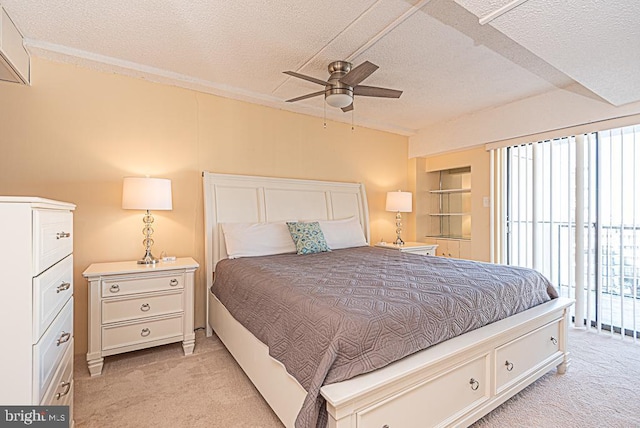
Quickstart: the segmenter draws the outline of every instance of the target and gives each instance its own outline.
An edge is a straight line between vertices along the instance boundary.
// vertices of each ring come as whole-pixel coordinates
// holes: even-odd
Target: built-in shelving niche
[[[466,167],[437,171],[428,173],[429,191],[429,226],[426,238],[445,238],[471,240],[471,167]]]

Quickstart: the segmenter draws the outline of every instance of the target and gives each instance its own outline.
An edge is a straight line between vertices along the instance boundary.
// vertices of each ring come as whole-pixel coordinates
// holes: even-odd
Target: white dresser
[[[194,321],[194,274],[199,265],[194,259],[188,257],[152,265],[140,265],[135,261],[91,264],[82,274],[89,280],[89,328],[87,361],[89,371],[93,377],[101,374],[105,356],[181,341],[185,355],[192,354],[195,344]]]
[[[2,276],[0,306],[0,336],[3,342],[0,369],[2,384],[0,391],[0,402],[4,405],[70,405],[70,419],[73,420],[73,255],[73,204],[32,197],[0,197],[0,223]]]

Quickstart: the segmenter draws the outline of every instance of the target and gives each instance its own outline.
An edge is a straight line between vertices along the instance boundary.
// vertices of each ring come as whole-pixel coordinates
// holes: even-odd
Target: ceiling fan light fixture
[[[360,85],[361,82],[366,79],[380,67],[368,61],[366,61],[352,69],[352,64],[346,61],[334,61],[328,65],[328,70],[330,74],[329,79],[325,81],[293,71],[287,71],[283,72],[287,75],[325,86],[324,91],[318,91],[287,100],[285,102],[295,102],[318,96],[324,92],[326,103],[335,108],[340,108],[344,112],[353,111],[353,105],[354,95],[370,97],[397,98],[401,97],[402,91],[379,87]]]
[[[349,106],[352,102],[352,96],[348,94],[344,93],[331,93],[326,95],[325,99],[328,104],[333,107],[340,108]]]

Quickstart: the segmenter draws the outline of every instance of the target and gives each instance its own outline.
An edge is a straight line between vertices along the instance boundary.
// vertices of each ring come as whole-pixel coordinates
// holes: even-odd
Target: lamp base
[[[406,243],[401,239],[402,226],[401,217],[401,213],[397,211],[396,218],[396,232],[397,236],[395,241],[394,244],[398,246],[402,246]]]
[[[143,257],[143,258],[137,261],[137,264],[149,265],[153,265],[159,262],[159,260],[152,255],[148,250]]]
[[[136,264],[150,265],[154,265],[159,261],[151,253],[151,248],[154,242],[151,237],[154,231],[151,224],[155,221],[151,214],[150,210],[146,210],[146,214],[143,218],[143,222],[145,226],[143,230],[143,234],[145,235],[145,239],[142,241],[145,248],[145,253],[142,259],[138,260]]]

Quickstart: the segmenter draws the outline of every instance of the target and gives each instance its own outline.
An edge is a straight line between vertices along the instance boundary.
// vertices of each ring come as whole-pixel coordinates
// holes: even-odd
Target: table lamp
[[[154,220],[150,210],[172,210],[171,180],[159,178],[141,177],[125,177],[123,184],[122,209],[126,209],[147,210],[143,218],[144,226],[142,232],[145,237],[142,242],[145,248],[145,253],[142,259],[138,260],[137,264],[154,265],[158,260],[151,253],[151,248],[154,242],[151,237],[154,231],[152,227]]]
[[[404,245],[404,242],[401,238],[402,227],[401,216],[401,212],[412,212],[412,192],[403,192],[399,190],[394,192],[388,192],[386,199],[386,211],[396,212],[396,231],[397,237],[394,243],[399,246]]]

